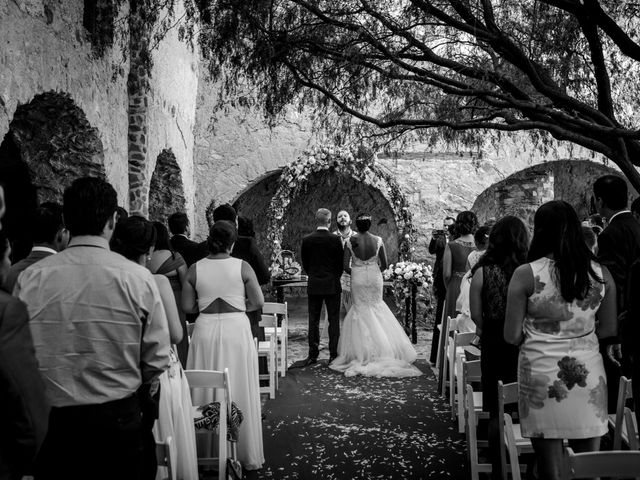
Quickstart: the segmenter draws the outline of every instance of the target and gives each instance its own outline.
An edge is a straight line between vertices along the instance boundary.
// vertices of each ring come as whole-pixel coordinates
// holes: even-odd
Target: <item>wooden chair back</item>
[[[570,447],[566,447],[567,466],[566,479],[580,479],[600,477],[621,478],[637,477],[640,473],[640,451],[606,451],[575,454]]]

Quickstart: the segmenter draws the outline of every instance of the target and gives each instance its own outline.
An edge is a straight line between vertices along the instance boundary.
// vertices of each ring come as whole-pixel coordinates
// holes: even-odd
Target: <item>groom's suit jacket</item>
[[[314,232],[303,239],[301,247],[301,259],[303,267],[308,276],[308,295],[328,295],[341,293],[341,287],[340,280],[343,270],[343,250],[342,243],[339,237],[323,229],[319,229]]]

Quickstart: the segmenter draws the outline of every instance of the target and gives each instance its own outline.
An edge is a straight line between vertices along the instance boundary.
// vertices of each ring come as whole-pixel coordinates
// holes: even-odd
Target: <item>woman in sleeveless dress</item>
[[[471,269],[472,280],[469,297],[470,313],[481,341],[481,375],[483,410],[489,412],[488,434],[490,457],[492,465],[492,478],[502,479],[498,431],[498,381],[508,384],[517,381],[518,347],[505,342],[504,335],[505,312],[509,282],[516,268],[525,263],[529,244],[527,228],[519,217],[507,216],[499,220],[490,231],[486,252]]]
[[[177,480],[198,480],[195,438],[190,390],[184,373],[173,346],[170,350],[170,368],[159,376],[159,399],[157,405],[157,419],[153,427],[153,434],[156,441],[161,442],[172,436],[172,456],[173,466]],[[155,232],[152,223],[139,216],[131,216],[118,223],[112,239],[112,249],[129,259],[141,265],[146,265],[153,251],[155,238]],[[170,339],[173,344],[181,341],[183,333],[170,282],[165,276],[154,274],[169,326]],[[155,458],[155,444],[152,439],[149,455]],[[158,471],[158,478],[165,478],[162,471]]]
[[[171,247],[169,233],[165,225],[159,222],[152,222],[156,233],[156,245],[151,257],[148,267],[152,273],[159,275],[163,275],[168,278],[174,295],[177,309],[183,333],[182,339],[176,346],[177,354],[182,365],[186,368],[186,363],[189,344],[186,323],[186,315],[181,306],[181,297],[182,285],[186,278],[187,270],[187,266],[185,261],[179,253],[173,251]]]
[[[383,280],[381,270],[387,267],[386,253],[381,238],[368,233],[371,223],[371,216],[362,214],[356,218],[357,233],[346,242],[344,261],[344,270],[351,274],[351,289],[352,305],[345,318],[338,344],[338,357],[330,364],[330,368],[350,376],[359,375],[381,377],[405,377],[422,375],[421,371],[411,364],[416,360],[417,355],[401,325],[383,300]]]
[[[516,269],[509,286],[504,334],[505,341],[520,346],[518,367],[519,407],[522,435],[531,438],[540,470],[539,477],[552,480],[561,478],[563,462],[563,440],[568,439],[571,447],[577,452],[595,451],[599,449],[600,437],[607,432],[607,390],[606,377],[599,348],[599,338],[606,342],[617,334],[615,286],[607,269],[596,262],[584,240],[577,214],[569,204],[563,201],[551,201],[542,205],[535,214],[533,237],[528,256],[529,263]]]
[[[211,227],[207,244],[210,254],[190,267],[183,287],[182,306],[186,313],[200,312],[195,324],[187,361],[188,369],[197,369],[222,371],[228,367],[230,378],[230,388],[232,399],[243,413],[244,419],[240,426],[237,446],[238,459],[247,471],[259,470],[264,462],[258,370],[258,359],[246,311],[251,311],[262,307],[264,299],[254,271],[247,262],[229,256],[238,234],[235,225],[227,221],[218,221]],[[200,389],[194,392],[194,404],[205,404],[214,400],[213,392]]]

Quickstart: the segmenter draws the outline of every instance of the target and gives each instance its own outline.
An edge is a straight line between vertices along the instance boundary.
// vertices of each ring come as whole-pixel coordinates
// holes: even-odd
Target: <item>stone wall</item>
[[[104,167],[107,177],[117,190],[120,203],[125,204],[128,187],[126,158],[127,154],[127,100],[126,77],[128,65],[114,49],[108,49],[101,58],[95,55],[87,32],[83,25],[83,0],[68,0],[57,2],[37,0],[0,1],[0,118],[0,137],[5,135],[19,105],[29,104],[40,93],[52,91],[69,94],[72,101],[84,114],[90,126],[96,129],[103,146],[104,156]]]
[[[218,86],[201,77],[198,86],[194,155],[194,171],[196,194],[196,216],[195,229],[196,237],[201,239],[205,237],[208,230],[206,219],[206,210],[212,201],[218,204],[230,202],[251,183],[266,173],[290,163],[296,159],[314,140],[309,123],[304,116],[291,111],[273,130],[269,128],[259,112],[250,109],[236,108],[230,105],[225,111],[213,111],[218,97]]]
[[[573,205],[580,219],[588,218],[593,183],[598,177],[608,174],[621,174],[617,171],[603,164],[585,160],[560,160],[540,164],[524,169],[493,185],[480,194],[474,203],[473,208],[481,221],[506,215],[515,215],[521,218],[531,227],[533,226],[533,217],[536,210],[541,204],[554,199],[564,200]],[[638,195],[628,182],[630,201]]]

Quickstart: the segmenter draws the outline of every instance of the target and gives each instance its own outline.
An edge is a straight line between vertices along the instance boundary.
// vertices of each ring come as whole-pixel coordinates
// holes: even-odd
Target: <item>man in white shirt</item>
[[[170,343],[167,320],[156,283],[148,270],[109,250],[109,242],[116,224],[117,195],[112,186],[102,179],[86,177],[75,180],[64,192],[63,214],[72,239],[64,251],[38,261],[19,276],[14,293],[28,305],[33,342],[51,407],[48,433],[37,459],[35,477],[39,479],[140,479],[143,439],[141,403],[136,393],[143,384],[149,384],[168,368]]]

